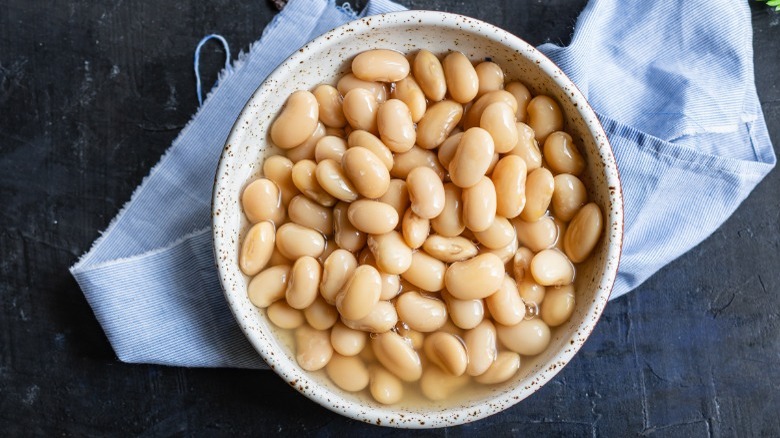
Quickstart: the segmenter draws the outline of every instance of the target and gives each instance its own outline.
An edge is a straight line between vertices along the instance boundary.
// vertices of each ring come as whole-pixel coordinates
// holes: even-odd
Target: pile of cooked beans
[[[262,177],[248,183],[241,196],[243,211],[252,225],[244,236],[239,255],[240,268],[250,279],[247,296],[280,329],[293,331],[295,356],[300,367],[307,371],[324,370],[333,383],[347,392],[367,390],[378,403],[393,404],[403,399],[405,391],[419,391],[430,400],[442,400],[471,384],[493,385],[510,379],[520,369],[521,357],[541,354],[550,344],[551,329],[567,322],[576,304],[575,265],[588,259],[603,232],[601,208],[590,201],[581,177],[587,165],[573,138],[564,131],[564,116],[554,98],[533,94],[520,81],[507,82],[500,66],[487,60],[474,65],[462,52],[450,52],[442,59],[424,49],[408,57],[398,52],[378,49],[355,56],[350,71],[335,84],[292,93],[270,128],[270,142],[282,151],[264,158]]]

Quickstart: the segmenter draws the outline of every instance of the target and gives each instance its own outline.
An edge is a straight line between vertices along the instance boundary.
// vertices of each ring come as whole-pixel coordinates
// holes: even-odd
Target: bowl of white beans
[[[623,229],[621,187],[613,153],[598,119],[579,90],[548,58],[519,38],[489,24],[463,16],[433,11],[408,11],[359,19],[314,39],[281,64],[255,92],[236,121],[218,164],[213,197],[213,235],[216,260],[223,291],[240,327],[268,365],[296,390],[328,409],[360,421],[390,427],[429,428],[467,423],[506,409],[534,393],[569,362],[593,330],[609,298],[619,262]]]

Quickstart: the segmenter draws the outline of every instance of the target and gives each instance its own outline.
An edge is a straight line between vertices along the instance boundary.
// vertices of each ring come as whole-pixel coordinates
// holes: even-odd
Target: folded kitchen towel
[[[571,44],[565,48],[547,43],[539,48],[554,60],[580,88],[596,110],[611,141],[621,174],[625,201],[625,231],[623,256],[612,297],[617,297],[637,287],[652,274],[703,240],[725,221],[776,162],[756,93],[753,77],[750,11],[747,2],[724,0],[673,2],[625,2],[618,0],[591,0],[578,20]],[[211,244],[210,215],[212,177],[225,140],[242,107],[266,76],[282,61],[310,39],[357,17],[351,11],[338,8],[332,0],[292,0],[264,31],[262,37],[234,65],[223,72],[219,84],[105,232],[71,269],[121,361],[181,366],[265,368],[264,364],[240,331],[225,302],[216,273]],[[402,10],[401,6],[386,0],[371,0],[359,16]]]

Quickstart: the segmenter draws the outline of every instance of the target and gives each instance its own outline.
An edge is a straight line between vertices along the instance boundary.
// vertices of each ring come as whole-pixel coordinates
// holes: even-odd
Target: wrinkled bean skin
[[[464,261],[477,255],[478,249],[474,243],[467,239],[459,236],[453,237],[446,237],[434,234],[428,237],[423,244],[423,249],[430,255],[446,263],[451,263],[459,261]]]

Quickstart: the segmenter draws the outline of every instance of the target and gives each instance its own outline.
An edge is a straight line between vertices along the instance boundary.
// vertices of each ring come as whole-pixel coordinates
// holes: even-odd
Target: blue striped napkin
[[[539,48],[554,60],[580,88],[596,110],[611,141],[622,177],[625,202],[625,234],[623,256],[613,298],[630,291],[666,264],[698,244],[724,222],[771,169],[776,161],[757,97],[753,77],[750,11],[746,2],[723,0],[672,2],[627,2],[616,0],[591,0],[578,20],[572,42],[567,48],[546,44]],[[264,31],[260,40],[221,74],[219,84],[105,232],[71,269],[121,361],[197,367],[229,367],[264,368],[264,363],[242,335],[225,302],[214,266],[210,228],[210,201],[213,176],[224,141],[243,106],[260,83],[279,63],[309,40],[358,16],[325,0],[292,0]],[[371,0],[360,16],[399,10],[403,7],[386,0]],[[704,5],[709,13],[699,14]]]

